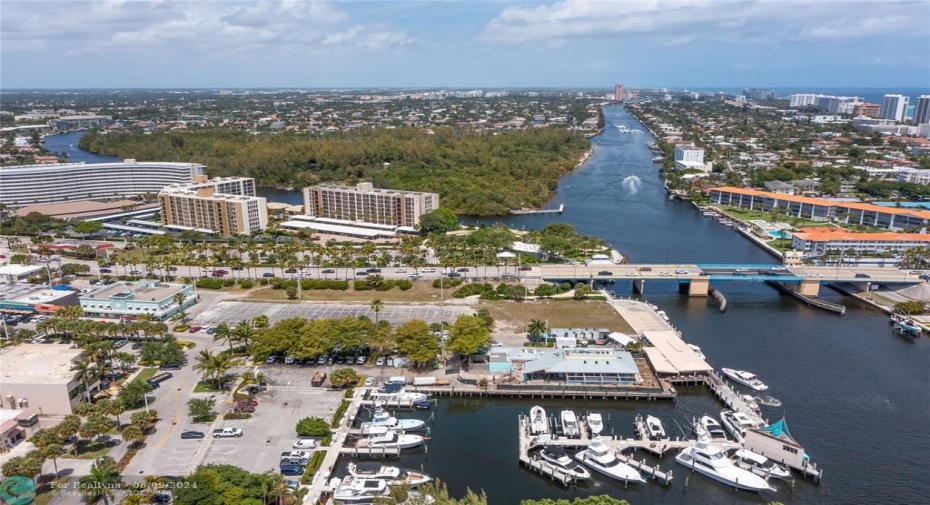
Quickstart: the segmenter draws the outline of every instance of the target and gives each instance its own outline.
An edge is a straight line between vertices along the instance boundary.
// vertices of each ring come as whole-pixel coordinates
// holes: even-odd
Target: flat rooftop
[[[69,290],[55,290],[47,288],[39,289],[23,294],[11,299],[10,301],[26,303],[31,305],[40,304],[48,304],[56,300],[75,294],[75,291]]]
[[[24,383],[39,384],[67,384],[72,382],[74,374],[71,369],[74,360],[80,356],[83,351],[68,345],[56,344],[21,344],[0,352],[0,383],[20,384]]]
[[[45,265],[26,265],[12,264],[0,267],[0,276],[5,276],[12,275],[17,276],[34,272],[45,270]]]
[[[128,292],[134,293],[132,299],[138,301],[159,301],[172,296],[184,287],[179,284],[164,284],[154,287],[141,287],[133,283],[123,282],[118,282],[91,292],[81,297],[82,300],[105,300],[125,298],[121,294]]]

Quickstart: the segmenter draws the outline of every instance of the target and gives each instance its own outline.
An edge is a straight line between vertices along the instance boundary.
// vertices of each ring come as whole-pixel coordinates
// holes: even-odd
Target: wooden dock
[[[532,442],[528,418],[521,415],[518,418],[518,453],[519,461],[530,470],[546,477],[567,487],[575,482],[574,478],[559,468],[552,465],[545,461],[530,456],[529,452],[532,447]]]
[[[439,397],[493,397],[508,398],[549,399],[630,400],[634,401],[643,400],[649,401],[660,400],[677,400],[677,392],[673,390],[666,391],[657,389],[643,390],[638,390],[627,388],[581,388],[575,389],[567,387],[563,388],[547,388],[527,386],[510,386],[503,384],[498,384],[496,388],[484,390],[479,388],[450,386],[438,387],[408,387],[412,391],[427,393]],[[404,403],[400,407],[409,408],[409,404]],[[396,406],[396,402],[392,402],[389,406]]]
[[[365,458],[398,458],[401,454],[401,450],[396,448],[389,449],[384,447],[378,448],[348,447],[343,447],[339,449],[339,455],[342,457]]]

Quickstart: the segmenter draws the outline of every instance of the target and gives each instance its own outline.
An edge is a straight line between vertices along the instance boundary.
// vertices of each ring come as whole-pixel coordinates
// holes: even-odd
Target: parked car
[[[224,277],[226,274],[219,271],[214,271],[212,274],[213,277],[220,278]]]
[[[312,449],[316,448],[316,440],[312,439],[298,439],[292,446],[293,448],[298,449]]]
[[[181,433],[181,439],[201,439],[205,437],[204,433],[200,431],[185,431]]]
[[[114,349],[118,349],[123,347],[128,344],[128,341],[124,339],[121,339],[114,342],[113,341],[112,348]]]
[[[277,357],[275,356],[268,356],[270,357],[266,358],[266,364],[272,364],[276,363],[277,359]]]
[[[175,266],[170,266],[166,269],[169,271],[171,271],[173,272],[178,270],[179,269]]]
[[[171,362],[167,363],[163,363],[159,368],[161,370],[180,370],[181,368],[181,364],[176,362]]]
[[[469,268],[465,267],[461,267],[456,270],[458,272],[468,272],[470,271]]]
[[[228,274],[229,273],[227,270],[223,269],[216,269],[215,272],[220,273],[224,275]]]
[[[378,357],[375,364],[378,366],[383,366],[385,363],[385,358],[383,357]]]
[[[187,331],[192,334],[199,332],[202,328],[203,327],[197,326],[193,326]]]
[[[242,266],[235,266],[231,267],[231,270],[236,271],[240,271],[244,270],[244,267]]]
[[[243,436],[243,430],[239,428],[235,427],[227,427],[223,428],[214,430],[212,434],[213,438],[229,438],[233,437],[237,438]]]
[[[358,365],[364,365],[366,362],[366,357],[364,356],[358,356],[355,360],[355,364]]]
[[[437,269],[430,267],[426,268],[423,268],[422,271],[426,273],[435,273]]]
[[[297,359],[293,356],[289,355],[285,357],[284,363],[287,365],[291,365],[295,364],[296,360]]]
[[[316,360],[316,364],[318,365],[322,365],[326,364],[327,360],[327,356],[326,355],[322,355]]]
[[[295,476],[302,476],[306,469],[306,465],[293,464],[285,463],[280,464],[280,472],[282,475]]]
[[[290,459],[309,460],[311,453],[307,451],[285,451],[287,452],[282,452],[281,456],[281,460]]]
[[[462,274],[455,272],[451,272],[447,274],[449,278],[458,278],[462,277]]]
[[[365,387],[369,387],[373,386],[374,382],[374,379],[371,377],[369,377],[365,379],[364,385]]]
[[[142,345],[143,345],[142,342],[136,342],[132,344],[131,348],[132,350],[136,350],[141,349]]]

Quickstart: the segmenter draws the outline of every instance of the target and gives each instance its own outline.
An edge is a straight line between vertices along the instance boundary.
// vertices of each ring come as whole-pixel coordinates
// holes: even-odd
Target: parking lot
[[[298,317],[310,319],[325,319],[360,316],[365,315],[374,320],[377,315],[365,304],[280,303],[266,302],[246,302],[229,300],[216,303],[213,307],[208,308],[195,317],[195,324],[213,324],[234,322],[255,317],[262,314],[267,315],[272,323],[284,319]],[[402,323],[413,319],[420,319],[428,323],[444,321],[452,322],[460,315],[469,315],[474,313],[475,309],[469,306],[424,304],[408,305],[385,304],[379,315],[380,319],[396,324]]]

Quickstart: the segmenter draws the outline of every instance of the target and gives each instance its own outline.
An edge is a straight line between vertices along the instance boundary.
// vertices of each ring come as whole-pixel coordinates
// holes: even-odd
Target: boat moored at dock
[[[562,447],[551,445],[547,445],[540,448],[537,453],[539,457],[555,467],[561,472],[576,480],[586,480],[590,478],[590,473],[581,465],[573,461]]]
[[[747,415],[743,413],[730,410],[723,410],[720,415],[722,424],[737,442],[742,442],[745,435],[746,430],[760,427],[757,423]]]
[[[587,448],[579,452],[575,456],[576,459],[595,471],[611,478],[630,483],[636,483],[645,482],[639,472],[632,467],[618,459],[614,454],[610,447],[605,444],[597,437]]]
[[[400,434],[383,426],[378,427],[371,427],[367,433],[368,437],[358,441],[357,446],[361,448],[383,449],[407,449],[417,447],[423,443],[424,437],[417,435]]]
[[[589,429],[590,429],[592,437],[596,437],[602,432],[604,427],[602,415],[598,413],[591,413],[586,416],[586,421]]]
[[[761,455],[746,449],[739,449],[733,452],[733,460],[736,465],[747,470],[749,470],[764,478],[788,479],[791,475],[788,469]]]
[[[569,437],[578,437],[580,434],[580,429],[576,415],[572,410],[563,410],[560,415],[562,431],[563,435]]]
[[[533,406],[530,411],[530,427],[532,435],[543,435],[549,433],[549,422],[543,407],[539,406]]]
[[[740,384],[750,388],[756,391],[764,391],[768,389],[768,386],[761,381],[756,375],[746,371],[738,370],[727,368],[721,368],[722,373],[732,380]]]
[[[333,496],[333,500],[338,504],[353,504],[372,503],[379,499],[389,495],[389,489],[385,480],[358,478],[352,476],[348,476],[341,480],[335,477],[331,482],[331,487],[334,487]]]
[[[661,420],[654,416],[648,415],[645,419],[645,425],[649,439],[654,440],[662,440],[668,438],[665,429]]]
[[[775,490],[766,480],[752,472],[739,467],[730,459],[726,455],[724,449],[711,443],[706,433],[701,433],[696,444],[686,448],[674,458],[678,463],[698,473],[737,489],[755,492]]]
[[[420,472],[382,464],[377,462],[360,462],[358,463],[349,463],[348,468],[349,474],[356,478],[384,480],[390,486],[402,486],[416,487],[430,482],[432,478],[430,475]]]

